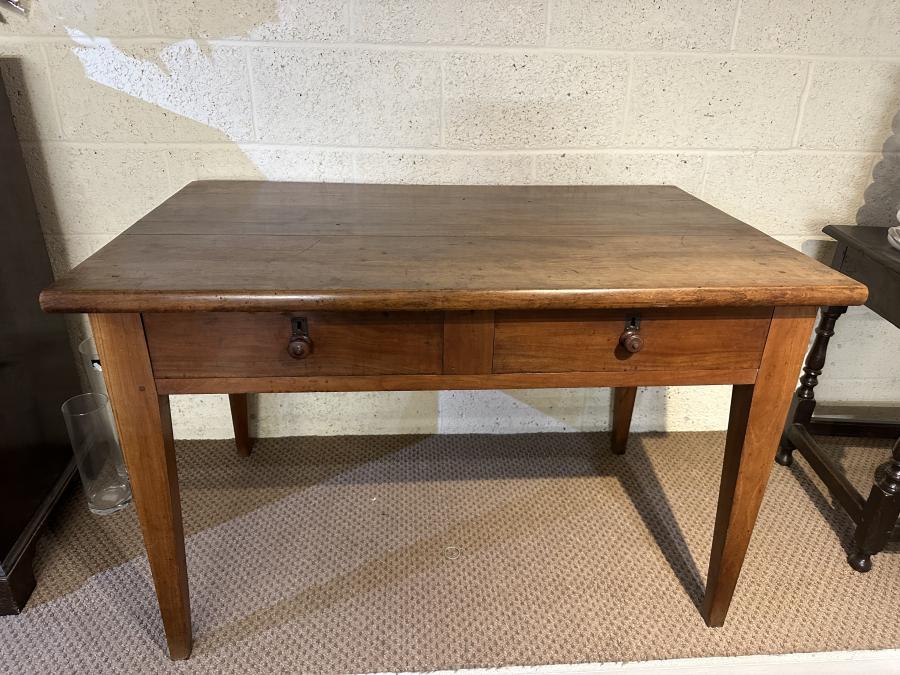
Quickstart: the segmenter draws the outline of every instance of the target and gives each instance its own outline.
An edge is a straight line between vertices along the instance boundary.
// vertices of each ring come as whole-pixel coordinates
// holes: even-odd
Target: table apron
[[[722,369],[706,371],[691,370],[665,371],[536,373],[470,375],[356,376],[307,377],[183,378],[161,378],[156,380],[157,392],[162,395],[195,394],[326,392],[385,391],[426,391],[494,389],[582,388],[643,386],[671,386],[752,384],[756,382],[757,369]]]
[[[755,382],[773,311],[772,307],[675,310],[667,307],[643,311],[598,310],[527,312],[493,311],[438,312],[302,313],[187,313],[143,315],[143,324],[152,368],[160,393],[216,393],[605,387],[667,385],[748,384]],[[626,348],[625,341],[631,330],[637,331],[640,344],[636,350]]]

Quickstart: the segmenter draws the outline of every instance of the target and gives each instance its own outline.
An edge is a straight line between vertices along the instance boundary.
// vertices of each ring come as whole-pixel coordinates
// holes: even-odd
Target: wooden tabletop
[[[414,186],[225,181],[200,181],[187,186],[43,292],[40,303],[47,311],[92,312],[298,310],[526,309],[672,306],[853,305],[865,302],[866,288],[673,186]]]

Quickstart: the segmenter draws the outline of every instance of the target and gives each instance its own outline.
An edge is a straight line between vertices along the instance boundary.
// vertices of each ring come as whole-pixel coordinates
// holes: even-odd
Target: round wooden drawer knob
[[[288,346],[288,352],[290,356],[296,359],[303,359],[309,356],[312,351],[312,342],[309,337],[303,336],[295,336],[290,339]]]
[[[642,350],[644,343],[643,339],[636,328],[628,328],[620,335],[619,342],[625,350],[631,353],[636,353]]]

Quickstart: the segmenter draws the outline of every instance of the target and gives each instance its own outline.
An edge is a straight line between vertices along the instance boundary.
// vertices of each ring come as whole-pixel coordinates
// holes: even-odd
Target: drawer
[[[658,309],[630,312],[626,310],[525,312],[509,311],[496,313],[493,356],[493,373],[625,371],[640,370],[702,370],[758,368],[773,308],[697,310]],[[639,317],[643,347],[636,353],[629,352],[618,342],[631,317]]]
[[[439,313],[385,312],[338,313],[325,312],[275,313],[220,313],[177,313],[143,314],[143,320],[154,374],[156,378],[251,377],[428,374],[440,373],[442,365],[443,314]],[[303,358],[294,358],[288,352],[289,341],[301,323],[311,343],[309,354]]]

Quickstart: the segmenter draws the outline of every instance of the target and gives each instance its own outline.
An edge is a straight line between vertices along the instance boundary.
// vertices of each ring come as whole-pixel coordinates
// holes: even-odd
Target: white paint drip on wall
[[[253,130],[224,114],[234,102],[223,98],[229,95],[231,69],[220,67],[223,60],[233,60],[233,49],[213,47],[203,49],[194,39],[182,40],[168,44],[158,51],[156,61],[140,58],[126,53],[107,38],[89,36],[75,29],[67,29],[76,46],[72,50],[82,64],[86,76],[96,82],[217,130],[235,142],[247,139]],[[257,168],[268,177],[262,167]]]

